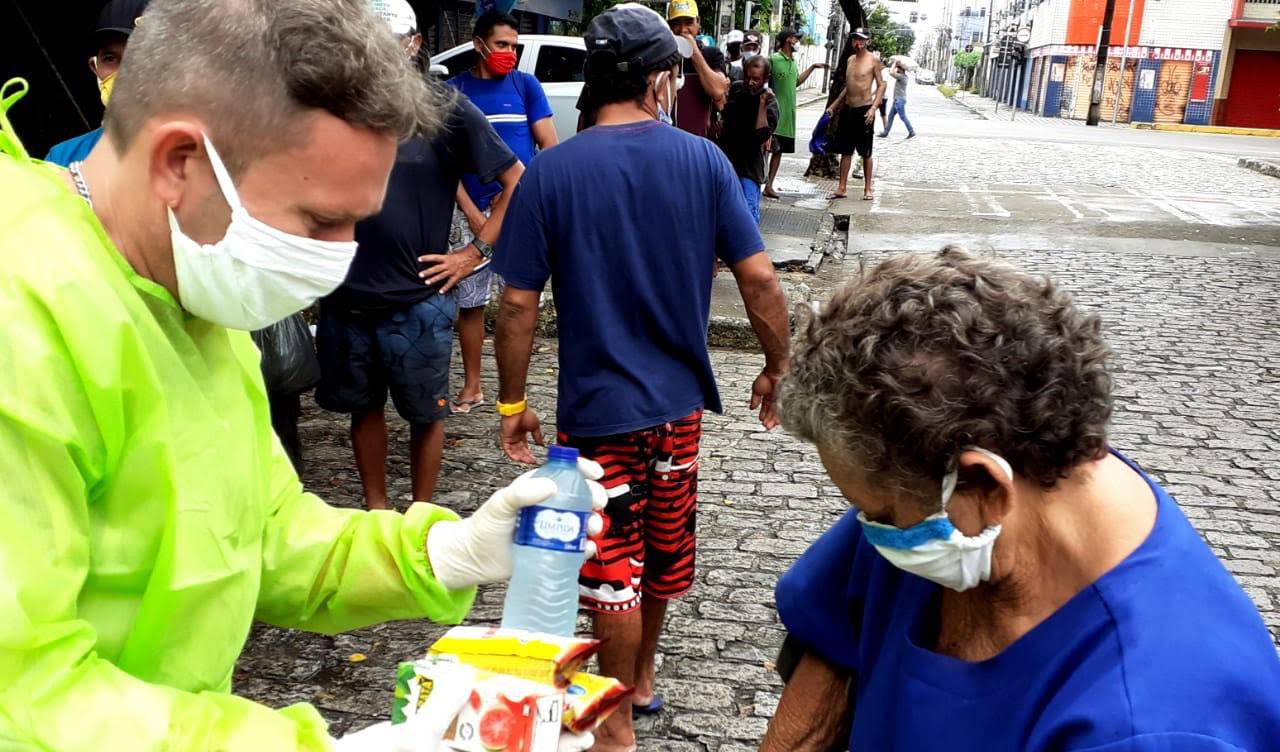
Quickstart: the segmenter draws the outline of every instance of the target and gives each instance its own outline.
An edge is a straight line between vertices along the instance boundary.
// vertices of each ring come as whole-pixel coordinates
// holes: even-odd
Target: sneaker
[[[886,132],[881,132],[876,135],[880,138],[887,138],[889,134]]]
[[[907,138],[908,140],[915,137],[917,135],[913,132],[910,132]]]

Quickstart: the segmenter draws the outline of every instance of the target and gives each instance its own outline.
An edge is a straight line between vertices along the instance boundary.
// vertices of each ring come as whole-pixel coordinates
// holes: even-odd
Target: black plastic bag
[[[319,383],[321,375],[313,337],[302,313],[297,313],[264,329],[253,332],[252,336],[262,353],[261,365],[267,392],[279,394],[295,394],[307,391]]]

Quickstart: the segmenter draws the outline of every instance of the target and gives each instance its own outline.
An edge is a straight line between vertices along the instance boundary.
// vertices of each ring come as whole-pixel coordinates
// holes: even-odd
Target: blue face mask
[[[865,538],[891,563],[903,570],[957,591],[967,590],[990,578],[991,561],[994,544],[1001,531],[1000,524],[988,527],[976,536],[966,536],[954,527],[945,510],[956,488],[958,471],[951,471],[942,481],[941,510],[919,523],[904,529],[871,521],[860,511],[858,516]],[[1010,465],[1002,457],[979,447],[968,447],[994,460],[1012,481],[1013,475]]]

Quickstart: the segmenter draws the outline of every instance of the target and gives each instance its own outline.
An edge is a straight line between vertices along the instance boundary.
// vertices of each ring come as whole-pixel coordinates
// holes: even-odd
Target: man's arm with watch
[[[440,293],[447,293],[462,280],[488,264],[493,254],[493,247],[499,237],[506,209],[524,171],[524,165],[517,160],[497,177],[503,191],[490,204],[489,217],[476,238],[461,250],[446,254],[428,254],[419,257],[419,261],[426,265],[420,276],[427,285],[441,284]]]

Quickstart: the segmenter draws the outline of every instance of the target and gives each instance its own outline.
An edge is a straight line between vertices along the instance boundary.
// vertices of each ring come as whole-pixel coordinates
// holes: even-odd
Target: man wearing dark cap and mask
[[[597,731],[597,750],[635,749],[632,712],[654,713],[663,706],[654,686],[654,658],[668,601],[686,594],[693,585],[697,467],[702,410],[722,410],[706,345],[713,268],[718,257],[732,268],[765,356],[765,367],[753,385],[750,401],[766,427],[774,427],[773,388],[786,367],[789,335],[785,300],[732,166],[716,145],[658,121],[672,107],[681,60],[675,38],[659,14],[629,2],[597,16],[586,31],[586,76],[598,105],[596,126],[541,154],[532,162],[515,194],[492,263],[507,283],[495,338],[500,380],[499,405],[503,449],[516,461],[534,462],[527,435],[541,441],[540,420],[526,400],[525,387],[541,289],[551,279],[559,318],[558,440],[604,462],[610,497],[599,556],[587,560],[580,578],[581,603],[593,612],[595,636],[602,639],[600,671],[636,688],[633,697]]]
[[[144,10],[148,0],[113,0],[104,7],[100,14],[98,23],[90,44],[92,54],[88,61],[89,68],[95,75],[104,107],[108,105],[118,69],[122,61],[129,38]],[[55,145],[45,157],[45,161],[65,167],[74,161],[84,160],[103,135],[104,130],[100,127],[89,132]]]

